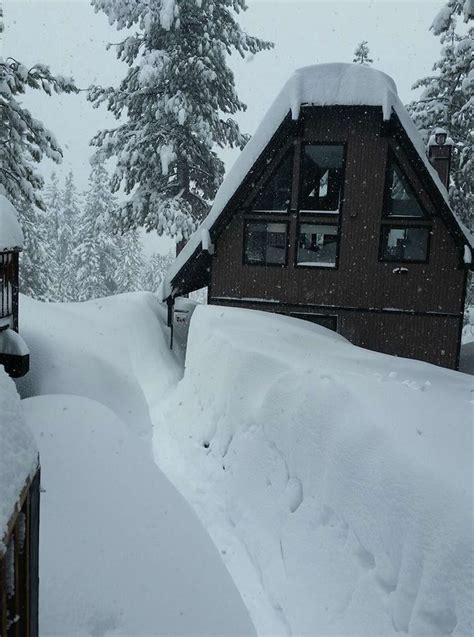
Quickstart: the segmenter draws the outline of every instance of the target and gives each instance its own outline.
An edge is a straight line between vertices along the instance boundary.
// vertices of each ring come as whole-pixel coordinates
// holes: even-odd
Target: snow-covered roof
[[[13,382],[0,365],[0,504],[0,555],[3,551],[2,540],[6,531],[7,525],[23,488],[28,477],[33,474],[37,466],[37,449],[33,436],[25,422],[22,413],[20,399]]]
[[[271,106],[260,125],[234,164],[217,193],[214,203],[207,217],[188,242],[168,271],[161,288],[162,299],[165,299],[173,293],[172,282],[181,269],[202,244],[202,230],[211,230],[218,218],[271,140],[286,116],[290,113],[293,120],[298,120],[302,106],[378,106],[382,108],[384,121],[388,121],[395,113],[447,205],[449,205],[447,190],[426,155],[426,147],[408,112],[398,96],[396,84],[390,76],[374,68],[358,64],[338,63],[331,63],[304,67],[297,70],[287,82]],[[474,249],[474,237],[462,223],[456,218],[461,231],[470,247]]]
[[[18,219],[18,215],[16,209],[4,195],[0,194],[0,252],[3,252],[15,249],[19,249],[23,247],[24,237]]]

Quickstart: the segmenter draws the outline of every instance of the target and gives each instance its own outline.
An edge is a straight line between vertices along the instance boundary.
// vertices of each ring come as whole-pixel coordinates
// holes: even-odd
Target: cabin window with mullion
[[[299,207],[301,212],[328,214],[339,214],[343,179],[344,146],[339,144],[326,144],[306,143],[303,147],[300,166],[300,182]]]
[[[288,224],[284,223],[261,221],[248,221],[245,223],[244,242],[244,263],[251,265],[274,265],[285,266],[287,262],[288,236]]]
[[[2,253],[0,256],[0,319],[9,316],[13,313],[13,294],[14,272],[14,265],[12,255],[11,253]]]

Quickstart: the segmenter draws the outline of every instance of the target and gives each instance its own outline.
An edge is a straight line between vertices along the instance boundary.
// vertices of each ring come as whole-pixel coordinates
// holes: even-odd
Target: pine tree
[[[75,292],[77,300],[82,301],[111,295],[117,292],[117,285],[116,281],[117,269],[120,263],[120,253],[116,238],[109,232],[110,216],[116,205],[116,200],[110,190],[109,177],[102,157],[98,156],[91,163],[91,170],[85,208],[78,221],[78,240],[72,256],[73,271],[75,275]]]
[[[44,246],[49,258],[50,284],[51,286],[48,293],[50,300],[56,301],[63,300],[60,298],[61,276],[61,270],[59,256],[59,242],[62,208],[62,194],[60,190],[58,177],[54,171],[50,177],[49,182],[44,189],[45,215],[40,217],[39,221],[44,227],[42,231]]]
[[[46,94],[78,92],[72,79],[53,75],[48,67],[42,64],[35,64],[29,69],[13,58],[7,57],[6,59],[0,58],[0,191],[20,209],[25,209],[30,203],[44,210],[44,205],[40,192],[44,180],[34,167],[46,156],[59,164],[62,158],[62,152],[52,133],[45,128],[42,123],[35,119],[28,110],[23,107],[20,100],[28,88],[44,91]],[[3,33],[3,11],[0,12],[0,33]]]
[[[119,238],[120,259],[117,267],[116,274],[117,293],[122,293],[136,291],[142,289],[143,255],[142,245],[137,229],[131,229],[123,233]]]
[[[66,177],[64,189],[61,195],[61,210],[59,218],[58,233],[58,239],[56,255],[59,272],[59,276],[57,290],[57,296],[59,301],[73,301],[77,299],[77,286],[78,280],[73,257],[74,250],[80,239],[78,230],[81,214],[81,206],[79,194],[75,185],[72,171]]]
[[[354,52],[354,56],[353,63],[355,63],[368,66],[373,63],[373,59],[369,57],[370,51],[367,41],[363,41],[359,43]]]
[[[159,253],[154,253],[149,260],[144,269],[142,286],[145,291],[157,292],[158,289],[168,269],[175,259],[175,257],[171,252],[166,255],[163,255]]]
[[[117,57],[129,65],[129,70],[118,88],[91,87],[89,98],[97,108],[103,101],[118,120],[127,115],[126,121],[115,129],[100,131],[91,143],[118,161],[112,182],[113,190],[118,191],[122,184],[129,197],[117,215],[116,223],[123,229],[142,227],[180,239],[187,238],[206,213],[224,174],[224,165],[215,152],[215,146],[243,147],[247,138],[241,133],[235,120],[228,116],[245,109],[235,90],[233,73],[227,66],[226,55],[235,50],[242,56],[270,48],[274,45],[247,35],[238,24],[235,15],[246,9],[244,0],[135,0],[91,0],[96,11],[102,10],[118,29],[137,27],[138,33],[127,36],[117,47]]]
[[[24,248],[20,256],[20,290],[23,294],[42,301],[54,300],[55,280],[55,260],[49,249],[48,220],[46,213],[29,202],[19,213],[25,240]]]
[[[474,170],[472,133],[474,122],[474,61],[473,57],[474,45],[474,28],[470,28],[462,34],[458,33],[456,16],[462,13],[462,3],[451,1],[439,12],[432,26],[434,32],[441,35],[442,50],[440,59],[435,63],[433,69],[437,73],[419,80],[414,84],[413,89],[421,87],[424,89],[419,99],[408,106],[415,123],[426,141],[436,127],[445,128],[454,142],[449,193],[451,204],[458,215],[468,227],[474,228]]]

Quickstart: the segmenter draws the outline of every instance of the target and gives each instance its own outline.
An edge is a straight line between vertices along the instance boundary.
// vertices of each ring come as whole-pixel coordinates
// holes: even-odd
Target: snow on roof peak
[[[390,118],[393,98],[398,96],[396,84],[390,76],[376,69],[359,64],[339,63],[330,63],[304,67],[296,70],[281,92],[288,97],[293,119],[298,119],[302,105],[350,105],[381,106],[386,120]]]
[[[22,231],[18,219],[18,215],[16,209],[4,195],[0,194],[0,252],[3,252],[17,248],[22,248],[24,240]]]

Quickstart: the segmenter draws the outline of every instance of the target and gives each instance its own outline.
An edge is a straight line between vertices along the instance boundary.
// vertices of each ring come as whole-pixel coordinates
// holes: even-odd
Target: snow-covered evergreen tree
[[[58,301],[61,300],[59,291],[60,283],[60,274],[61,270],[59,258],[59,242],[62,207],[62,196],[57,175],[54,171],[50,177],[49,181],[44,188],[45,215],[40,217],[39,221],[43,224],[44,228],[43,234],[45,238],[45,248],[49,257],[49,265],[51,285],[49,292],[49,296],[50,300]]]
[[[81,207],[80,197],[74,182],[74,178],[71,171],[66,177],[64,189],[61,195],[61,211],[59,219],[58,234],[58,241],[56,255],[59,272],[59,276],[57,290],[57,296],[59,301],[71,301],[76,300],[78,295],[77,288],[78,279],[73,256],[75,248],[82,239],[80,235],[79,228],[81,213]]]
[[[165,255],[158,253],[153,254],[144,268],[143,277],[143,283],[142,285],[143,289],[152,292],[156,292],[158,289],[168,269],[175,259],[175,255],[171,252]]]
[[[354,56],[353,63],[361,64],[368,66],[373,63],[373,59],[369,57],[370,53],[370,49],[369,49],[367,41],[363,41],[359,43],[354,52]]]
[[[42,91],[49,95],[53,93],[69,93],[78,91],[72,79],[53,75],[48,67],[42,64],[36,64],[28,68],[15,59],[9,57],[0,59],[0,192],[6,196],[20,209],[25,209],[30,203],[42,209],[44,205],[40,192],[43,185],[43,178],[34,167],[46,156],[59,164],[61,160],[62,152],[52,133],[45,128],[21,103],[21,97],[28,88]],[[3,11],[0,20],[3,32]]]
[[[116,272],[117,293],[122,293],[141,290],[142,286],[143,258],[143,248],[137,229],[131,229],[123,233],[119,238],[119,245],[120,257]]]
[[[25,239],[24,248],[20,256],[20,291],[24,294],[33,298],[44,301],[55,300],[56,279],[55,259],[50,250],[47,213],[38,208],[34,204],[30,203],[19,211],[20,220]]]
[[[215,146],[243,147],[246,141],[234,119],[228,116],[246,108],[236,94],[233,72],[227,66],[226,56],[235,50],[242,56],[270,48],[272,44],[248,35],[237,23],[236,14],[246,9],[245,0],[129,0],[91,0],[95,9],[103,11],[118,29],[137,27],[137,33],[127,36],[117,47],[117,57],[129,65],[129,70],[118,88],[91,87],[89,98],[96,107],[104,101],[117,119],[127,118],[114,129],[101,131],[91,142],[110,157],[116,157],[117,165],[112,184],[115,192],[123,185],[129,197],[117,214],[117,225],[123,229],[142,227],[180,239],[187,238],[208,210],[208,206],[223,178],[224,168],[215,151]]]
[[[455,20],[456,16],[462,16],[465,23],[474,18],[474,0],[448,0],[442,8],[438,12],[431,26],[431,28],[435,35],[440,35],[450,30]]]
[[[450,0],[439,13],[432,26],[432,30],[441,36],[442,49],[440,58],[434,65],[435,74],[419,80],[412,87],[424,89],[419,99],[408,106],[414,120],[426,141],[435,127],[443,127],[448,131],[454,142],[451,172],[450,199],[452,206],[466,225],[474,229],[474,163],[473,159],[474,97],[474,28],[463,27],[460,31],[455,18],[465,10],[464,17],[469,17],[467,4]]]
[[[84,210],[77,222],[78,227],[76,245],[72,257],[72,262],[75,279],[75,292],[76,300],[82,301],[112,295],[117,291],[117,270],[120,260],[120,253],[116,237],[110,233],[110,216],[116,205],[116,200],[110,189],[109,176],[102,157],[98,156],[92,160],[89,184]]]

